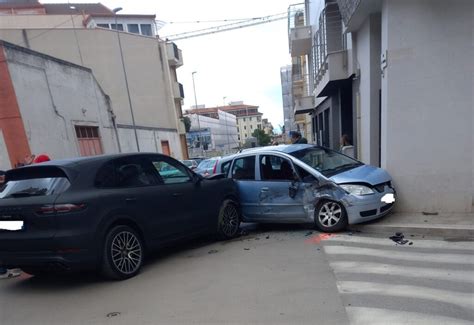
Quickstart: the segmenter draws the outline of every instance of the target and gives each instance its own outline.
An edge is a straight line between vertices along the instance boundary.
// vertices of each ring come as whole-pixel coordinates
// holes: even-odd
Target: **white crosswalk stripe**
[[[335,274],[339,291],[346,306],[347,314],[352,324],[474,324],[474,242],[449,242],[433,240],[416,240],[413,246],[398,246],[387,238],[381,238],[341,235],[332,236],[321,242],[330,265]]]
[[[464,254],[453,254],[431,253],[421,253],[405,251],[392,251],[377,249],[355,247],[333,246],[324,247],[327,254],[340,254],[361,255],[379,257],[389,257],[394,259],[412,261],[418,261],[442,263],[451,263],[474,264],[474,255],[467,256]]]
[[[352,324],[356,325],[381,324],[419,325],[424,324],[455,325],[472,325],[473,323],[467,320],[462,320],[450,317],[413,312],[399,311],[388,311],[384,309],[360,307],[347,307],[346,310]]]

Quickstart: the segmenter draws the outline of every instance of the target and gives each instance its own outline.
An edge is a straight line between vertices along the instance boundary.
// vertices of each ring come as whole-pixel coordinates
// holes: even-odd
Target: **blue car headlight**
[[[370,188],[366,186],[357,184],[340,184],[339,186],[343,189],[348,193],[354,195],[360,195],[358,196],[365,195],[369,195],[374,193],[374,191]]]

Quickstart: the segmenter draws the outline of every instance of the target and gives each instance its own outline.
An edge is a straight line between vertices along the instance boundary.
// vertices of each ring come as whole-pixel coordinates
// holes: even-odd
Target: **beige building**
[[[104,16],[110,21],[115,21],[114,13],[100,4],[58,4],[54,5],[22,4],[1,3],[0,8],[3,14],[0,20],[0,39],[42,53],[91,69],[99,85],[110,99],[115,115],[122,152],[143,151],[161,152],[179,158],[187,157],[187,150],[184,125],[181,120],[181,104],[184,94],[182,85],[177,81],[176,69],[183,64],[181,52],[174,43],[166,42],[154,36],[156,28],[152,28],[152,36],[138,35],[148,28],[140,26],[137,33],[118,31],[95,26],[106,23]],[[123,17],[119,14],[117,18],[124,26],[129,18],[132,25],[140,17]],[[148,15],[144,15],[141,19],[155,21]],[[67,79],[63,85],[67,88]],[[76,14],[67,11],[72,9]]]

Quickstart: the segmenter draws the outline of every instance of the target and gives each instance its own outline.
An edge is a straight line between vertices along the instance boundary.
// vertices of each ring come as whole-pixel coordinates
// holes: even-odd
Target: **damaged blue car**
[[[323,147],[304,144],[284,145],[251,149],[232,156],[225,157],[218,162],[217,171],[236,181],[239,191],[242,213],[242,221],[262,223],[304,223],[313,222],[322,232],[334,232],[344,230],[348,224],[355,224],[379,218],[387,214],[392,210],[396,194],[390,175],[383,169],[367,165],[335,151]]]

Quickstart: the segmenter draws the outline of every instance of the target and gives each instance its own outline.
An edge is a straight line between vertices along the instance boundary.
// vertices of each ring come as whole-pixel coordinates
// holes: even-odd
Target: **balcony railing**
[[[312,67],[312,79],[313,77],[315,88],[326,71],[328,67],[327,62],[328,54],[342,51],[346,49],[345,39],[343,33],[343,25],[341,15],[337,3],[331,2],[333,3],[327,3],[325,8],[321,11],[319,22],[319,29],[313,34]]]
[[[309,74],[293,74],[292,77],[292,94],[293,98],[299,97],[312,96],[312,93],[310,85],[310,78]]]
[[[303,3],[298,3],[300,4],[296,4],[289,6],[288,11],[288,33],[293,28],[306,26],[306,19],[305,4]]]

